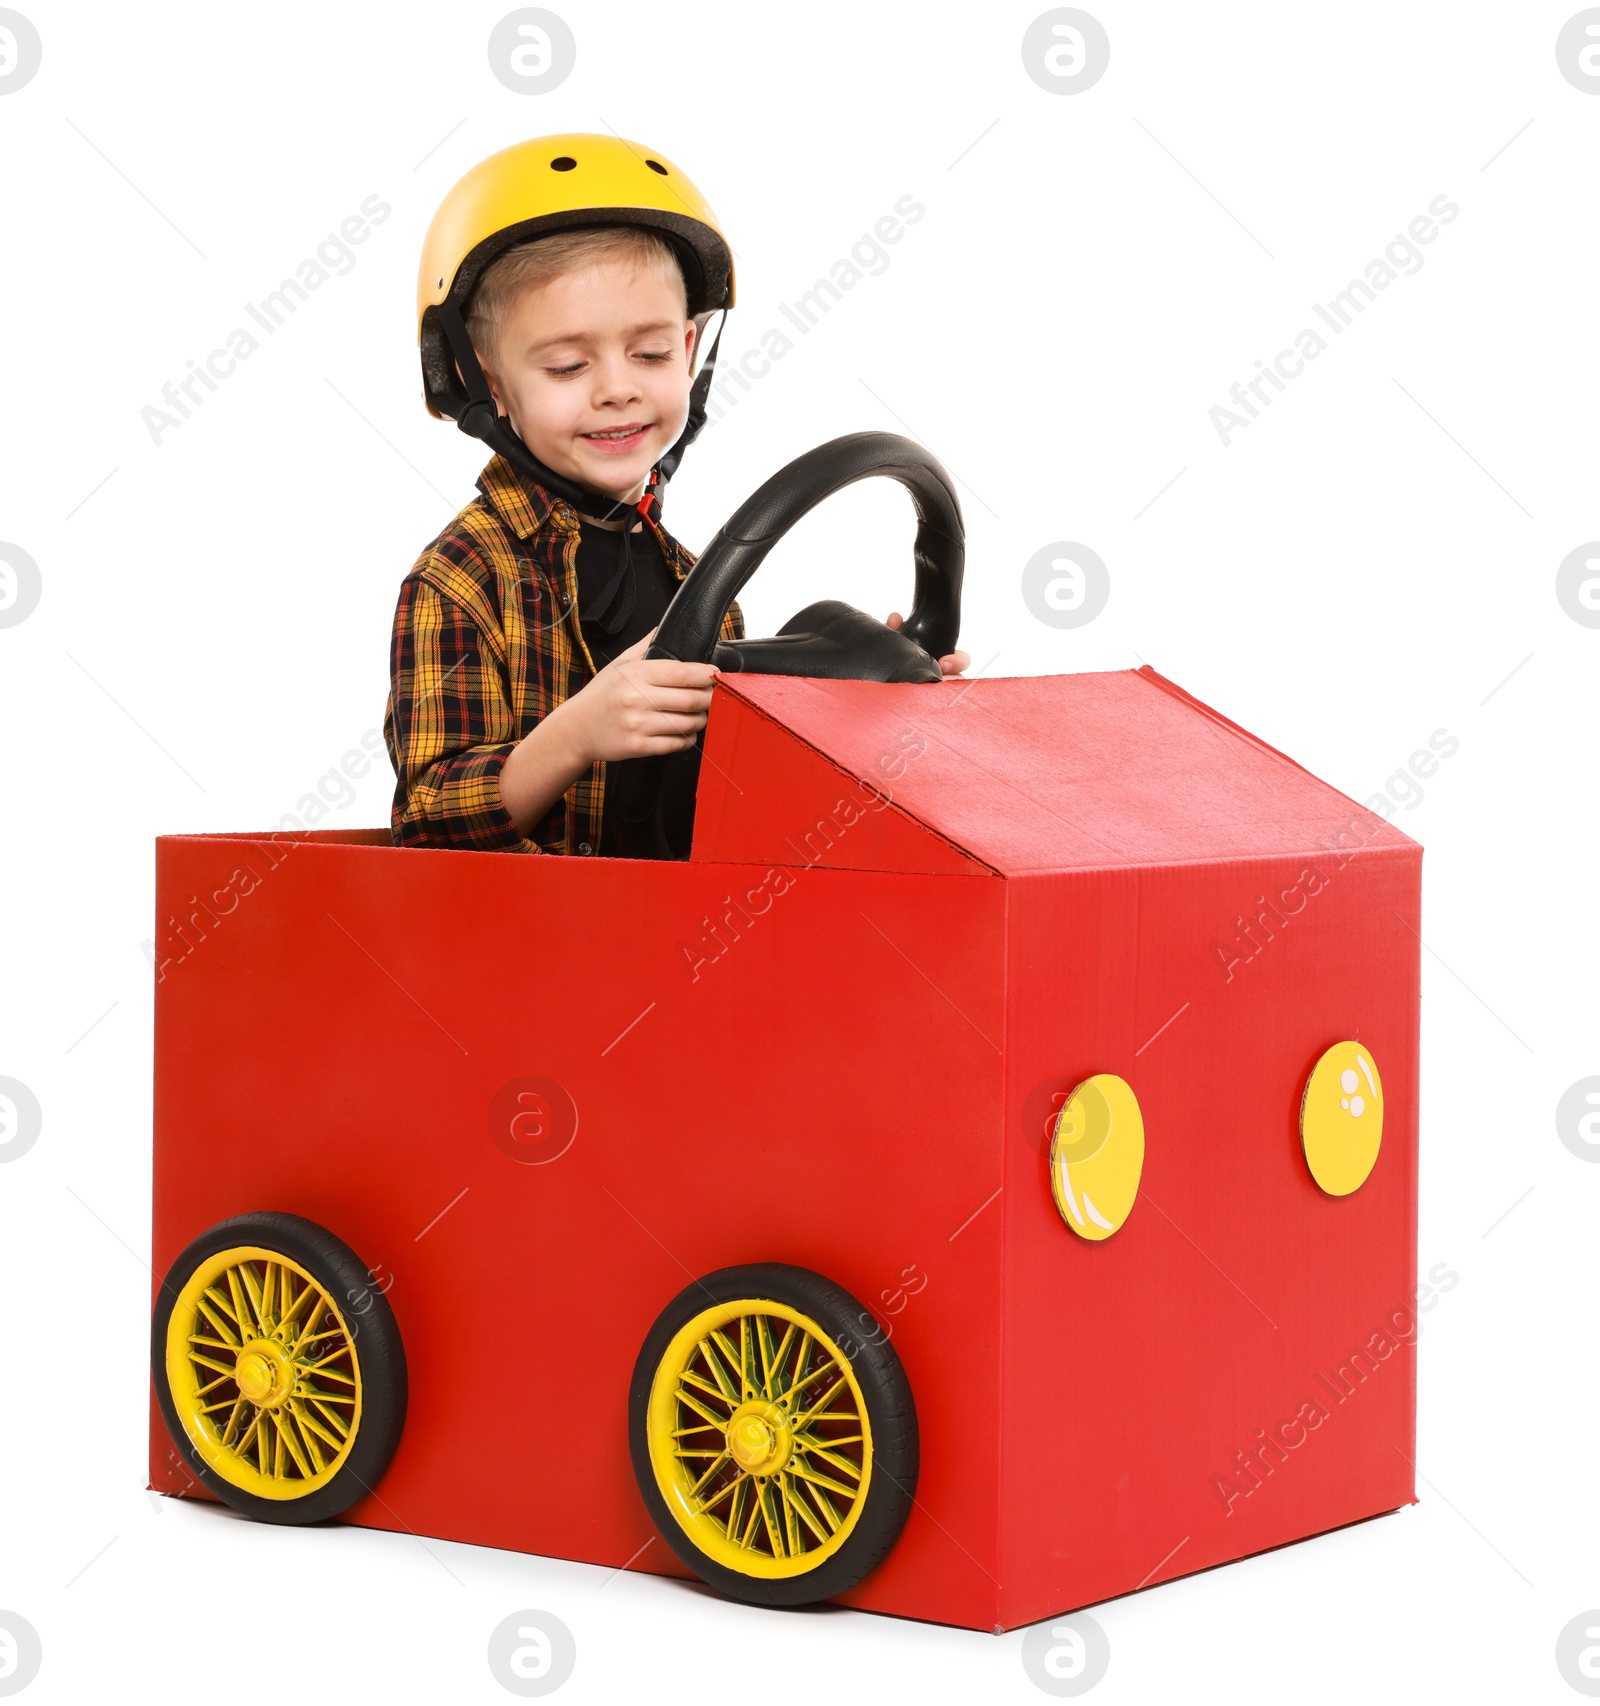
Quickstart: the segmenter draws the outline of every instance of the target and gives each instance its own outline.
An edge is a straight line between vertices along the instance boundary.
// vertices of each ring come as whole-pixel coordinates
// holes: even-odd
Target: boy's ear
[[[694,377],[698,362],[698,357],[701,335],[713,314],[704,313],[693,317],[689,322],[686,337],[686,363],[690,377]]]

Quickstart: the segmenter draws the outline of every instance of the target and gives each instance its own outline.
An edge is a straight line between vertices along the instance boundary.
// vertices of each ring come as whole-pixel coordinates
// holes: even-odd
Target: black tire
[[[391,1308],[362,1260],[336,1236],[303,1217],[271,1211],[257,1211],[227,1218],[193,1240],[178,1257],[161,1284],[152,1321],[152,1370],[158,1401],[175,1447],[197,1479],[223,1502],[254,1519],[288,1525],[300,1525],[333,1519],[366,1495],[380,1481],[398,1446],[407,1408],[407,1370],[401,1338]],[[282,1498],[263,1497],[231,1482],[201,1455],[182,1422],[169,1379],[167,1357],[169,1323],[186,1284],[208,1260],[234,1247],[268,1250],[298,1264],[335,1303],[346,1329],[361,1384],[359,1420],[347,1455],[328,1479],[301,1495]],[[241,1397],[237,1384],[220,1388],[218,1400]]]
[[[629,1399],[630,1448],[639,1489],[659,1533],[683,1563],[709,1584],[735,1600],[771,1607],[799,1606],[832,1598],[859,1583],[883,1560],[898,1539],[913,1504],[919,1461],[918,1429],[912,1392],[899,1358],[876,1319],[846,1290],[815,1272],[787,1264],[753,1264],[722,1269],[690,1284],[667,1305],[648,1334],[636,1363]],[[679,1332],[711,1306],[745,1301],[774,1302],[799,1311],[820,1326],[859,1387],[871,1435],[871,1470],[854,1524],[841,1546],[807,1572],[776,1578],[746,1574],[709,1556],[673,1513],[659,1485],[650,1450],[650,1407],[658,1370]]]

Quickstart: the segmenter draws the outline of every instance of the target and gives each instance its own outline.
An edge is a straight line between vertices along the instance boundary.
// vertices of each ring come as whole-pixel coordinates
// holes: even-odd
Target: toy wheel
[[[160,1287],[152,1328],[152,1365],[158,1400],[173,1440],[199,1479],[224,1502],[253,1518],[285,1524],[308,1524],[338,1515],[367,1493],[383,1474],[398,1444],[407,1405],[407,1377],[403,1349],[392,1311],[362,1262],[340,1239],[305,1218],[258,1211],[225,1220],[198,1237],[180,1255]]]
[[[662,1312],[642,1347],[630,1390],[630,1446],[639,1487],[658,1529],[680,1559],[701,1578],[735,1599],[770,1606],[793,1606],[831,1598],[862,1580],[892,1548],[909,1514],[918,1471],[918,1435],[912,1394],[899,1358],[869,1312],[846,1291],[814,1272],[788,1265],[762,1264],[726,1268],[688,1286]]]

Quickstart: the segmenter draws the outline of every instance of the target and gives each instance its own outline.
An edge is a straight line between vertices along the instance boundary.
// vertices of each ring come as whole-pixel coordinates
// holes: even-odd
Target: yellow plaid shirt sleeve
[[[499,797],[499,772],[513,748],[548,712],[592,679],[595,671],[577,620],[576,551],[579,521],[570,507],[520,478],[498,455],[478,480],[480,494],[425,551],[401,585],[391,638],[391,689],[384,722],[385,741],[397,778],[390,829],[396,845],[557,854],[591,852],[599,846],[607,765],[597,761],[524,837]],[[694,561],[693,555],[657,525],[663,557],[680,582]],[[743,638],[742,616],[736,603],[722,625],[722,639]]]

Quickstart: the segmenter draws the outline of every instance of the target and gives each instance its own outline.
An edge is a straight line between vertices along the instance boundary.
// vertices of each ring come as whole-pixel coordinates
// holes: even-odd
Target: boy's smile
[[[579,435],[598,450],[611,455],[621,454],[638,448],[644,441],[644,436],[649,430],[650,423],[632,423],[627,426],[600,431],[588,432]]]
[[[687,318],[681,274],[619,258],[602,262],[521,291],[498,327],[494,351],[479,351],[492,394],[530,451],[553,470],[614,498],[637,501],[650,470],[679,435],[687,418],[694,328]]]

